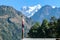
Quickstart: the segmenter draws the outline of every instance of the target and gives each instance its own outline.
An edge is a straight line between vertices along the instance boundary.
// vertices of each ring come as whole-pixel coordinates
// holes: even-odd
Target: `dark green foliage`
[[[41,26],[40,25],[37,21],[32,27],[29,32],[29,34],[28,32],[29,36],[34,38],[37,37],[38,34],[36,33],[38,32],[37,28]]]
[[[32,28],[30,29],[30,31],[29,31],[28,35],[29,35],[29,37],[32,37],[32,38],[60,38],[60,18],[57,19],[57,18],[55,18],[54,16],[53,17],[52,16],[49,22],[45,19],[43,21],[40,27],[40,26],[36,24],[32,26]],[[35,26],[35,25],[37,25],[37,26]],[[39,24],[39,23],[38,23]],[[37,26],[38,26],[38,27]],[[37,28],[36,27],[37,27]],[[34,32],[33,32],[34,31]]]
[[[59,37],[60,39],[60,17],[57,21],[57,29],[56,27],[57,33],[57,37]]]
[[[41,26],[43,29],[48,28],[49,28],[48,25],[48,21],[45,19],[44,19]]]

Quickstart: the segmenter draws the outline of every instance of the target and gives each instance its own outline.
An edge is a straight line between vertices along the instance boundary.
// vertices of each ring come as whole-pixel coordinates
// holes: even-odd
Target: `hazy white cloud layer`
[[[29,17],[33,16],[35,12],[36,12],[41,8],[40,4],[38,4],[34,6],[28,6],[30,7],[24,6],[22,10],[24,12],[24,16],[25,14],[28,18]]]

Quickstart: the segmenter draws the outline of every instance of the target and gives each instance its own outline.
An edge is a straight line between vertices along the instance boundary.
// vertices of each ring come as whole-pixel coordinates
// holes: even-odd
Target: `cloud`
[[[25,16],[30,17],[34,15],[34,13],[38,11],[41,7],[41,6],[42,5],[38,4],[34,6],[28,6],[30,7],[24,6],[23,9],[24,15],[27,15]]]
[[[57,6],[52,6],[52,8],[55,8]]]

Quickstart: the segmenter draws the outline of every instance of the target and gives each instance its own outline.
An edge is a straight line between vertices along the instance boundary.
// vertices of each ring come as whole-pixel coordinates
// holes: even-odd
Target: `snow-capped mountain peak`
[[[25,16],[29,17],[33,16],[35,12],[37,12],[41,7],[39,3],[38,5],[32,6],[28,6],[30,7],[24,6],[22,9],[22,11]]]

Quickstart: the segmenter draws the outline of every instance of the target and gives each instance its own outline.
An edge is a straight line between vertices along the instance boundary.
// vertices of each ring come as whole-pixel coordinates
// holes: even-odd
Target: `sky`
[[[22,10],[20,9],[24,6],[33,6],[39,4],[42,6],[47,5],[55,6],[60,7],[60,0],[0,0],[0,5],[4,5],[11,6],[18,10]]]
[[[0,5],[2,5],[11,6],[17,10],[22,12],[25,16],[29,17],[29,18],[35,14],[35,12],[37,12],[42,6],[49,5],[53,7],[51,8],[60,7],[60,0],[0,0]]]

